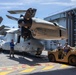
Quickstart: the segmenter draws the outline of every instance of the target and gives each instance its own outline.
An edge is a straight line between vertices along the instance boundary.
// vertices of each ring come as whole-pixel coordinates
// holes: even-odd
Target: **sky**
[[[18,27],[17,21],[12,20],[7,18],[6,15],[14,16],[15,17],[19,18],[19,15],[21,14],[13,14],[13,15],[7,12],[10,10],[25,10],[29,8],[33,8],[37,9],[37,11],[35,17],[43,19],[46,17],[56,14],[63,11],[67,10],[71,8],[75,8],[76,6],[76,0],[0,0],[0,16],[4,17],[3,18],[3,20],[1,24],[0,25],[5,25],[11,27]]]

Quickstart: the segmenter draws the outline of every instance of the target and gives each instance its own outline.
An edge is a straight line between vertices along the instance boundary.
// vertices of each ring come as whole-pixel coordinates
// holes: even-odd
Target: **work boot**
[[[13,54],[13,58],[16,58],[14,56]]]
[[[10,57],[11,59],[11,54]]]

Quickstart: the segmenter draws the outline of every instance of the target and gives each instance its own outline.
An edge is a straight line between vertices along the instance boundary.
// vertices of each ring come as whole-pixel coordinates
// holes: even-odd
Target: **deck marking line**
[[[6,71],[4,72],[0,72],[0,75],[6,75],[11,72],[13,71]]]
[[[42,69],[43,71],[52,69],[54,66],[48,66]]]
[[[63,65],[59,68],[64,68],[68,67],[68,65]]]
[[[26,73],[34,71],[36,68],[29,68],[27,69],[26,69],[20,72],[21,73],[25,73],[26,71]]]

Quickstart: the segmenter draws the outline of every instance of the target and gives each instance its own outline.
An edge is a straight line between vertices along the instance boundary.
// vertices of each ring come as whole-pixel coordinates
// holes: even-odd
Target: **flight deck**
[[[74,66],[70,66],[65,64],[52,62],[49,62],[47,57],[47,53],[45,50],[42,54],[42,57],[36,57],[32,55],[30,55],[26,53],[24,54],[26,55],[20,54],[22,53],[15,54],[15,58],[10,58],[9,56],[9,52],[3,51],[5,52],[1,52],[0,55],[0,75],[32,75],[36,73],[42,73],[50,71],[59,70],[67,69],[72,68],[76,68]]]

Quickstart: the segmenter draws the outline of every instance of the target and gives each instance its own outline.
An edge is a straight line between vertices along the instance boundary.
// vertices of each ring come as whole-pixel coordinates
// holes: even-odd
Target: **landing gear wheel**
[[[68,60],[68,62],[71,66],[72,65],[76,66],[76,56],[70,56]]]
[[[55,62],[56,60],[54,55],[53,54],[49,54],[51,55],[48,55],[48,58],[50,62]]]

